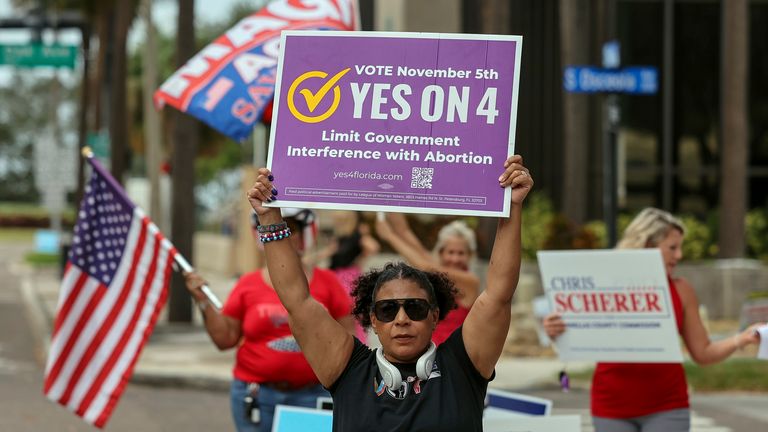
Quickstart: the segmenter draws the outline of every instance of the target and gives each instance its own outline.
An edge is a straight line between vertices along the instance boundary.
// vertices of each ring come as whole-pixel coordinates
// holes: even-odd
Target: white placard
[[[668,281],[660,251],[656,249],[634,249],[630,250],[546,251],[537,253],[545,292],[549,300],[552,311],[560,313],[568,328],[555,342],[561,361],[588,360],[611,362],[682,362],[682,357]]]
[[[578,415],[557,415],[555,416],[524,416],[508,418],[487,418],[483,420],[483,429],[487,432],[581,432],[581,417]]]

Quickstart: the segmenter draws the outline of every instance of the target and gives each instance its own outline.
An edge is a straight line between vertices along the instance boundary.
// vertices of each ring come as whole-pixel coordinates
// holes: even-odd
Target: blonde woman
[[[417,236],[411,229],[404,215],[399,213],[388,213],[385,219],[379,218],[376,227],[379,237],[386,242],[412,266],[423,271],[445,273],[454,284],[457,290],[456,301],[457,307],[449,312],[445,319],[439,323],[433,334],[433,340],[437,345],[446,340],[455,329],[462,325],[479,293],[480,281],[478,277],[471,269],[476,251],[476,241],[474,232],[462,221],[456,220],[444,226],[439,232],[436,244],[432,252],[425,248]]]
[[[682,365],[678,363],[653,364],[649,363],[598,363],[591,387],[591,409],[596,432],[681,432],[690,430],[690,413],[686,379]],[[682,257],[682,246],[685,230],[683,223],[668,212],[654,208],[646,208],[637,215],[627,228],[616,248],[660,248],[666,269],[677,326],[691,357],[696,363],[704,365],[722,361],[746,345],[759,343],[759,337],[755,331],[757,324],[727,339],[714,342],[710,339],[699,314],[699,301],[693,288],[685,279],[674,276],[674,269]],[[558,314],[551,314],[544,319],[544,327],[550,338],[555,339],[566,330],[566,325]]]

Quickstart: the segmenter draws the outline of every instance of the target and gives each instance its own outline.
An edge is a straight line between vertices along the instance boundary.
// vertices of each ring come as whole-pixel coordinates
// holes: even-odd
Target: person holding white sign
[[[598,363],[593,378],[591,389],[591,409],[596,432],[681,432],[690,430],[690,413],[686,379],[682,365],[678,363]],[[685,230],[682,221],[665,211],[654,208],[646,208],[637,215],[627,228],[616,248],[659,248],[666,269],[677,326],[691,357],[696,363],[704,365],[722,361],[746,345],[760,343],[755,330],[757,324],[728,339],[715,342],[710,340],[699,313],[699,301],[693,288],[685,279],[673,277],[675,266],[682,258],[682,246]],[[554,339],[566,331],[567,325],[558,314],[551,314],[544,318],[544,328],[550,338]]]
[[[484,398],[509,330],[512,298],[518,282],[521,259],[521,228],[522,204],[534,182],[518,155],[505,160],[504,171],[498,179],[500,187],[510,187],[511,215],[499,220],[484,292],[479,295],[462,326],[437,348],[431,341],[432,334],[443,312],[437,304],[449,304],[452,299],[450,280],[437,273],[427,273],[402,263],[389,265],[383,270],[369,272],[357,281],[354,312],[361,324],[371,326],[379,336],[382,347],[373,351],[344,330],[310,294],[300,260],[291,243],[280,239],[264,239],[267,265],[276,291],[288,312],[293,333],[321,383],[331,392],[334,400],[333,431],[387,431],[404,430],[481,431]],[[273,177],[268,169],[262,168],[248,198],[265,228],[282,222],[279,209],[264,207],[261,203],[273,201]]]
[[[458,220],[451,222],[440,229],[435,247],[431,253],[424,247],[419,239],[412,231],[403,213],[388,213],[385,218],[377,221],[376,229],[381,239],[388,242],[411,265],[423,271],[434,271],[444,273],[452,280],[457,289],[456,302],[458,307],[448,312],[445,319],[440,321],[433,334],[432,340],[438,345],[445,341],[455,329],[461,326],[479,293],[480,279],[470,269],[476,250],[476,240],[474,232],[462,221]]]

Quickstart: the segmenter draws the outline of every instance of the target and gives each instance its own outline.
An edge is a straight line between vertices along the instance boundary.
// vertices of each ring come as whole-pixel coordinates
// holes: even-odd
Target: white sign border
[[[520,70],[523,40],[523,36],[519,35],[470,34],[448,33],[360,31],[283,30],[281,34],[273,106],[273,112],[268,149],[267,168],[271,169],[278,116],[280,105],[281,79],[284,61],[284,49],[287,37],[362,37],[432,39],[479,40],[499,40],[516,42],[513,84],[517,82],[517,88],[513,90],[510,113],[509,132],[507,147],[507,157],[514,155],[517,120],[518,102],[520,87]],[[329,203],[308,202],[296,200],[278,199],[278,202],[264,203],[265,207],[290,207],[336,210],[373,211],[463,216],[500,217],[509,217],[511,206],[511,188],[505,188],[503,209],[499,211],[487,211],[424,207],[396,206],[383,206],[359,204]],[[499,164],[499,175],[502,171],[503,165]]]

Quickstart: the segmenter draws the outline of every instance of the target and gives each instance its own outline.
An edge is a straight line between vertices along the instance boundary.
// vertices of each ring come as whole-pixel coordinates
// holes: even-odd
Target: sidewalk
[[[195,310],[192,325],[167,323],[166,312],[162,314],[136,365],[132,382],[162,386],[186,386],[199,388],[224,390],[228,388],[235,354],[235,349],[221,352],[212,344],[202,324],[199,313]],[[49,268],[38,270],[20,263],[15,266],[15,272],[21,276],[23,293],[33,325],[39,335],[38,341],[42,358],[47,352],[53,321],[55,317],[60,282],[57,269]],[[502,357],[496,369],[496,377],[490,387],[508,390],[521,390],[531,388],[556,386],[558,373],[562,368],[562,363],[554,358],[524,358]],[[223,302],[236,282],[235,278],[207,272],[204,276],[215,293]],[[569,370],[588,367],[590,363],[579,365],[569,363]]]

